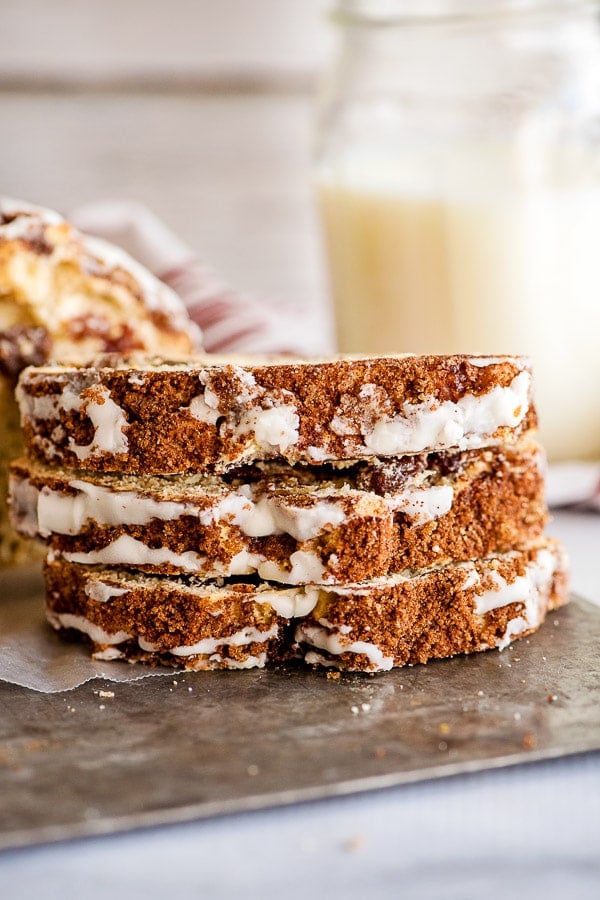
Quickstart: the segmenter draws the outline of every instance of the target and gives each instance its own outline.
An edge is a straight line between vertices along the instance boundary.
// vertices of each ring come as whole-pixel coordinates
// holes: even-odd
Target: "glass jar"
[[[341,32],[341,51],[324,87],[317,152],[317,180],[341,352],[488,353],[526,353],[533,358],[543,440],[551,458],[600,458],[600,47],[597,3],[583,0],[398,0],[341,2],[334,17]]]

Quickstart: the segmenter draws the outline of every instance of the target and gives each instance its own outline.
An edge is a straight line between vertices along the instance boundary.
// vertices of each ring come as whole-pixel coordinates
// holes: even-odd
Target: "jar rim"
[[[343,26],[390,27],[394,26],[456,24],[494,19],[503,19],[556,13],[564,15],[580,10],[595,8],[600,9],[600,0],[488,0],[484,3],[479,0],[339,0],[329,17],[334,23]]]

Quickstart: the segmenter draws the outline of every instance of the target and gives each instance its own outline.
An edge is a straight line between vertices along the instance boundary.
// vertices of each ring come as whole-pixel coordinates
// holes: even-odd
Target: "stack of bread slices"
[[[181,363],[142,359],[100,360],[93,367],[31,367],[22,374],[17,392],[28,456],[14,463],[11,476],[12,519],[20,534],[39,537],[49,545],[45,568],[48,620],[60,632],[83,636],[97,659],[123,659],[195,669],[260,667],[293,658],[348,670],[376,671],[506,645],[540,626],[547,611],[566,601],[566,563],[561,547],[545,536],[543,455],[535,439],[536,420],[528,360],[518,357],[448,356],[399,356],[309,362],[196,359]]]

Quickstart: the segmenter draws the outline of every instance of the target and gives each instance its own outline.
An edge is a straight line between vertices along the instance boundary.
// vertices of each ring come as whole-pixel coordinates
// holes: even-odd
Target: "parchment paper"
[[[173,675],[178,669],[141,667],[122,662],[107,662],[93,660],[84,645],[66,642],[58,636],[46,622],[44,614],[44,589],[39,565],[13,570],[0,574],[0,680],[5,681],[45,693],[50,693],[71,690],[94,678],[102,678],[117,682],[127,682],[153,676]]]

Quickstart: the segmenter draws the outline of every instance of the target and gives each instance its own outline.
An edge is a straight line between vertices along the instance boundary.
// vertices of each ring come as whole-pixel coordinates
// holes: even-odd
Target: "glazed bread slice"
[[[537,424],[531,397],[531,373],[528,361],[520,357],[402,356],[374,358],[343,358],[322,362],[234,363],[208,358],[182,364],[136,361],[123,365],[80,368],[41,367],[27,369],[20,378],[18,396],[28,452],[52,464],[96,470],[152,474],[222,471],[256,460],[283,459],[290,463],[319,464],[333,460],[396,456],[449,449],[473,449],[515,440]]]
[[[511,446],[399,458],[387,461],[367,460],[344,468],[330,466],[294,468],[271,462],[231,472],[228,476],[128,476],[88,473],[56,468],[22,459],[11,467],[11,490],[14,527],[23,535],[42,537],[57,554],[73,562],[130,567],[153,573],[195,574],[205,578],[253,574],[278,583],[343,583],[373,579],[395,571],[490,555],[527,544],[541,535],[546,519],[541,450],[534,441],[527,441]]]
[[[550,540],[520,552],[444,566],[351,585],[282,587],[242,582],[203,582],[194,578],[168,578],[77,564],[49,557],[45,569],[48,620],[60,632],[86,639],[97,658],[135,661],[194,669],[262,667],[297,656],[312,665],[333,666],[351,671],[384,671],[396,666],[508,645],[514,639],[533,632],[542,622],[547,611],[567,602],[566,563],[560,546]]]

